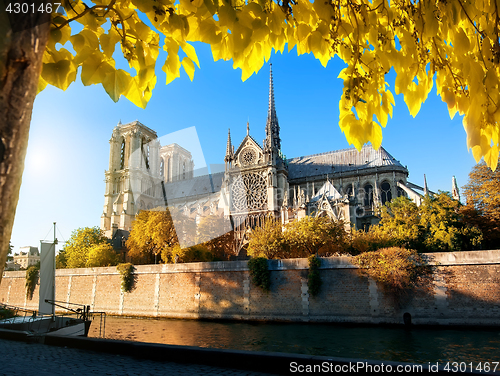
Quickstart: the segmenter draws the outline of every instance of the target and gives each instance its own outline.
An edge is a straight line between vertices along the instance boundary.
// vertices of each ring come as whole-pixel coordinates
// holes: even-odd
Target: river
[[[485,330],[481,329],[448,329],[389,327],[359,326],[347,326],[327,324],[307,323],[248,322],[169,319],[149,319],[114,317],[106,317],[106,338],[167,344],[242,350],[280,352],[327,356],[397,361],[418,363],[455,361],[460,362],[500,362],[500,329]],[[99,337],[99,320],[92,324],[89,337]]]

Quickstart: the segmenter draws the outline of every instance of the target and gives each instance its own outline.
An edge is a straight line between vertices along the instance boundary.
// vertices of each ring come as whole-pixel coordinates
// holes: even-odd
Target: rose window
[[[250,148],[245,148],[242,152],[240,159],[241,163],[246,166],[246,165],[250,165],[255,163],[257,158],[257,155],[254,149]]]
[[[250,174],[245,174],[240,176],[234,180],[231,187],[232,197],[232,202],[235,209],[240,210],[248,210],[265,209],[267,202],[267,190],[265,178],[258,174],[252,173]]]

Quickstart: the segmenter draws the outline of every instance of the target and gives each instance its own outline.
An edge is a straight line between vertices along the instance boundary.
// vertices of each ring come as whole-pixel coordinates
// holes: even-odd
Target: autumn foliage
[[[430,1],[348,0],[344,1],[320,0],[267,1],[223,0],[113,0],[105,3],[97,0],[66,0],[53,16],[49,42],[45,52],[39,90],[50,84],[65,90],[79,75],[84,85],[100,84],[115,102],[123,95],[138,106],[145,107],[157,82],[156,68],[161,48],[168,53],[162,67],[167,84],[180,76],[181,67],[192,80],[196,68],[200,66],[194,42],[210,44],[214,60],[233,60],[233,68],[241,68],[243,80],[260,70],[273,52],[296,49],[298,55],[312,53],[324,67],[336,55],[347,64],[338,76],[345,82],[339,105],[339,124],[349,143],[359,149],[369,141],[376,149],[381,145],[382,132],[393,112],[394,95],[402,94],[412,116],[416,116],[434,85],[447,106],[451,117],[457,113],[464,116],[463,124],[467,134],[467,144],[477,161],[482,157],[492,169],[496,168],[499,153],[500,91],[500,12],[497,1]],[[117,69],[115,59],[120,54],[130,69]],[[394,86],[385,79],[392,69],[396,74]]]
[[[234,248],[233,233],[227,221],[220,217],[214,216],[208,216],[202,219],[197,227],[193,219],[187,217],[174,208],[168,209],[158,208],[139,212],[132,224],[132,229],[126,243],[129,257],[137,264],[187,262],[199,262],[223,260],[228,260],[230,256],[234,255]],[[178,234],[195,241],[195,245],[183,247]]]
[[[466,199],[466,205],[460,210],[466,220],[481,229],[484,237],[484,248],[497,249],[500,247],[500,172],[498,169],[494,172],[489,169],[483,161],[475,166],[469,174],[469,182],[464,188],[464,192]]]
[[[372,278],[383,287],[386,291],[395,293],[399,295],[404,293],[411,289],[415,288],[421,278],[432,273],[422,256],[416,251],[403,248],[393,247],[381,249],[377,251],[363,253],[357,256],[352,259],[353,263],[359,266],[361,273],[367,275]]]
[[[379,226],[372,226],[367,233],[359,232],[353,233],[350,251],[351,255],[387,247],[402,247],[408,249],[414,249],[421,252],[465,251],[479,248],[483,239],[483,235],[479,227],[467,220],[461,211],[462,204],[451,197],[448,192],[441,192],[435,196],[427,195],[419,207],[412,201],[405,197],[399,197],[387,203],[381,209]]]
[[[73,231],[71,237],[57,257],[56,260],[57,267],[62,268],[73,268],[96,267],[112,266],[117,264],[120,259],[109,243],[109,239],[107,239],[101,229],[97,227],[85,227]]]
[[[253,257],[265,257],[271,259],[276,259],[306,257],[316,254],[323,256],[329,256],[335,254],[340,254],[346,251],[348,243],[348,234],[345,229],[344,223],[331,220],[329,217],[311,217],[307,217],[294,221],[282,226],[280,222],[271,219],[267,221],[262,228],[255,228],[250,235],[247,253]]]

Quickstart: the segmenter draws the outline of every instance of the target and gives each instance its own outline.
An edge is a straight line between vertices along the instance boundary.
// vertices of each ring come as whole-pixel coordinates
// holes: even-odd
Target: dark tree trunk
[[[47,14],[38,13],[26,14],[10,14],[4,11],[7,4],[0,0],[0,67],[0,283],[2,277],[7,255],[18,199],[28,141],[29,130],[34,99],[37,91],[37,85],[41,71],[43,54],[48,39],[50,25]]]

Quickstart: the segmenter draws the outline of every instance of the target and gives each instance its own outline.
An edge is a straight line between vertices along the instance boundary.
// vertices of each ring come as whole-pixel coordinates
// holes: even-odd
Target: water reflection
[[[341,357],[400,361],[417,363],[453,361],[462,362],[496,361],[500,347],[500,330],[450,330],[389,328],[381,327],[346,327],[324,324],[221,322],[189,320],[163,319],[155,320],[108,317],[106,321],[106,338],[168,344],[242,350],[282,352]],[[98,336],[99,325],[96,323],[91,326],[90,336]]]

